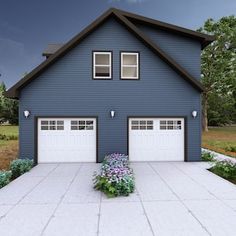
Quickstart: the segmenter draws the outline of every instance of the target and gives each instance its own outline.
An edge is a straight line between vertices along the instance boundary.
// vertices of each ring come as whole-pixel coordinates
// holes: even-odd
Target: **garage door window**
[[[93,130],[94,128],[94,126],[93,122],[95,121],[89,120],[72,120],[71,123],[71,130]]]
[[[131,129],[134,130],[153,130],[153,121],[151,120],[132,120],[131,123]]]
[[[60,120],[41,120],[41,130],[64,130],[64,121]]]
[[[160,130],[181,130],[182,128],[181,120],[160,120]]]

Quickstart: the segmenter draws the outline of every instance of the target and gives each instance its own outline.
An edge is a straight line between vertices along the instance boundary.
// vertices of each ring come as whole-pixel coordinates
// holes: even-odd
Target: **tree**
[[[212,19],[208,19],[205,23],[203,27],[197,30],[204,33],[216,35],[216,40],[203,50],[201,57],[202,62],[201,67],[202,68],[201,75],[202,82],[205,88],[202,98],[203,114],[203,130],[208,132],[208,122],[212,125],[223,125],[234,121],[236,114],[236,103],[235,101],[236,87],[236,16],[222,17],[219,21],[215,21]]]
[[[0,86],[0,123],[8,122],[11,124],[18,124],[18,101],[16,100],[11,99],[7,98],[4,95],[5,90],[6,92],[6,87],[4,83],[1,83]]]

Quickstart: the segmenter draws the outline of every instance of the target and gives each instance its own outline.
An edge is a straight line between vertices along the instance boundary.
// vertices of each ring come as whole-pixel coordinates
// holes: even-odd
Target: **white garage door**
[[[184,118],[131,118],[129,120],[129,157],[131,161],[184,161]]]
[[[96,118],[39,118],[38,121],[38,163],[53,162],[96,162]]]

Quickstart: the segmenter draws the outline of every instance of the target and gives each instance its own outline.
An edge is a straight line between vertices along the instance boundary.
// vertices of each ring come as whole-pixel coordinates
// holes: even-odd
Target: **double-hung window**
[[[96,79],[110,79],[112,78],[111,74],[112,75],[112,54],[111,52],[93,52],[93,78]]]
[[[139,53],[133,52],[121,52],[121,79],[139,79]]]

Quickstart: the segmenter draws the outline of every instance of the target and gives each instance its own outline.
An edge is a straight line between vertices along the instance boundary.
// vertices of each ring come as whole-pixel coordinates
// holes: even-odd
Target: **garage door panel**
[[[86,118],[58,118],[60,119],[52,118],[39,118],[38,121],[38,163],[49,162],[96,162],[96,119]]]
[[[150,118],[146,119],[146,127],[141,127],[145,122],[145,118],[133,118],[129,120],[129,156],[131,161],[184,161],[184,118]],[[148,130],[148,123],[151,125]]]

